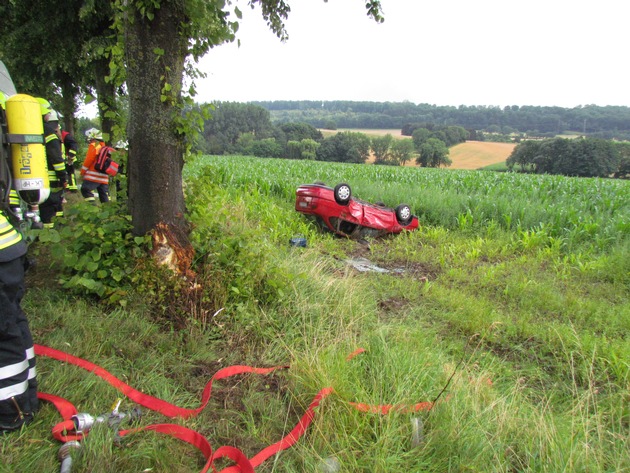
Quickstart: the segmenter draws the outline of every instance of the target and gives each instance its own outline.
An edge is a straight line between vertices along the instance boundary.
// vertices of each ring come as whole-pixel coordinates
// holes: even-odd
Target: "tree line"
[[[478,139],[478,132],[457,126],[428,123],[405,125],[400,132],[410,138],[395,138],[390,134],[375,136],[353,131],[343,131],[326,136],[312,124],[301,122],[289,122],[273,123],[271,111],[252,103],[212,102],[213,117],[205,122],[203,136],[194,143],[193,149],[204,154],[237,154],[290,159],[307,159],[325,161],[353,163],[366,163],[372,155],[376,165],[404,165],[412,160],[421,167],[446,167],[452,165],[449,155],[449,148],[470,139]],[[626,178],[630,176],[630,144],[597,138],[584,137],[576,139],[560,138],[524,141],[517,146],[506,162],[509,170],[583,177],[611,177]]]
[[[508,134],[515,132],[537,137],[550,137],[569,132],[597,138],[630,140],[630,107],[586,105],[572,108],[533,106],[442,106],[404,102],[311,101],[258,101],[253,103],[270,111],[274,123],[299,122],[309,123],[317,128],[403,129],[406,125],[416,123],[429,123],[445,126],[458,126],[471,130],[478,130]]]
[[[516,146],[506,162],[508,169],[541,174],[555,174],[578,177],[605,177],[630,178],[630,143],[590,138],[567,139],[563,137],[543,140],[527,140]]]
[[[242,154],[263,157],[294,159],[307,159],[354,163],[364,163],[373,155],[377,165],[403,165],[412,160],[421,166],[430,167],[447,166],[451,164],[448,147],[466,141],[470,134],[465,128],[454,126],[438,126],[431,124],[422,124],[406,130],[412,138],[395,139],[391,134],[372,137],[360,132],[343,131],[324,138],[322,132],[310,124],[302,122],[272,123],[270,112],[262,107],[251,103],[215,102],[211,104],[214,115],[204,123],[204,133],[193,145],[194,150],[207,154]]]

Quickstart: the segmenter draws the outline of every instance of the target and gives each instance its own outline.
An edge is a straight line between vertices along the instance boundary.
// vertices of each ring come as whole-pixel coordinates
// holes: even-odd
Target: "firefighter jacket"
[[[73,135],[66,131],[62,131],[62,140],[64,151],[65,157],[67,164],[73,164],[76,160],[78,149],[78,144],[76,140]]]
[[[80,172],[84,180],[94,182],[101,184],[109,184],[109,177],[107,174],[96,171],[94,167],[99,150],[106,145],[105,142],[91,142],[88,148],[88,150]]]
[[[50,122],[44,122],[44,132],[46,156],[48,168],[48,173],[51,192],[61,191],[67,182],[67,174],[61,148],[61,141],[57,133],[57,125]]]
[[[22,236],[10,222],[5,212],[0,212],[0,262],[7,262],[20,257],[26,254],[27,248]]]

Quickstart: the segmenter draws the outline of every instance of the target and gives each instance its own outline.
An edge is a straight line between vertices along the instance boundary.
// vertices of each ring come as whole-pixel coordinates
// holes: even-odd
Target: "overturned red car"
[[[372,204],[353,197],[350,186],[343,182],[332,188],[321,183],[302,185],[296,190],[296,197],[295,210],[315,219],[320,226],[339,235],[355,238],[376,237],[391,233],[399,233],[405,230],[414,230],[418,228],[418,218],[412,214],[409,205],[402,204],[393,209],[380,204]]]

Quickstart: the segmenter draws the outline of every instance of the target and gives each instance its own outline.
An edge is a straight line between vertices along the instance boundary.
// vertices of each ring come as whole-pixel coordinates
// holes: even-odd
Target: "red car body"
[[[295,210],[313,218],[325,228],[339,235],[362,238],[368,236],[375,237],[390,233],[399,233],[405,230],[416,230],[419,225],[418,218],[412,214],[408,206],[403,204],[395,209],[373,204],[351,197],[351,192],[348,184],[340,184],[334,189],[322,184],[300,185],[296,191],[296,197]],[[345,203],[340,203],[336,197],[337,189],[341,186],[347,186],[345,198]]]

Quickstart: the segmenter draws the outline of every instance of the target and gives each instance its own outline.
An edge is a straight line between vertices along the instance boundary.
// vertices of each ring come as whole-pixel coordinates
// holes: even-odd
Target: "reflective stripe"
[[[9,196],[10,201],[10,205],[16,207],[20,205],[20,199],[18,193],[13,189],[11,189],[10,194],[10,198]]]
[[[26,355],[29,360],[34,358],[35,356],[34,346],[29,348],[25,350]]]
[[[28,381],[26,380],[22,382],[5,388],[0,389],[0,402],[23,394],[27,391],[28,387]]]
[[[9,234],[9,235],[1,237],[0,238],[0,250],[3,249],[7,248],[15,244],[20,242],[22,238],[20,234]]]
[[[11,246],[20,242],[22,238],[21,234],[17,232],[13,226],[9,222],[4,215],[5,214],[0,214],[0,250],[7,248]]]
[[[27,378],[28,380],[35,379],[37,374],[36,371],[36,367],[33,367],[28,370],[28,376]]]
[[[109,184],[109,176],[106,174],[97,172],[95,171],[89,170],[84,174],[84,179],[87,180],[103,184]]]
[[[0,380],[10,378],[17,375],[21,373],[25,373],[29,368],[29,364],[26,359],[20,362],[10,365],[5,366],[0,369]]]

